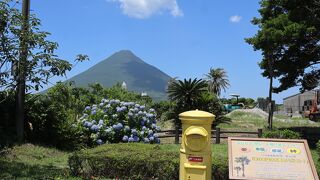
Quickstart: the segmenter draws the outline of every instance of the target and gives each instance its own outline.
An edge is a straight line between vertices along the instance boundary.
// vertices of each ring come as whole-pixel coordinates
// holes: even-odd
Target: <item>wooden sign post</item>
[[[231,137],[228,138],[229,172],[229,179],[236,179],[275,180],[319,180],[309,148],[306,140],[271,139],[251,138],[245,138]]]

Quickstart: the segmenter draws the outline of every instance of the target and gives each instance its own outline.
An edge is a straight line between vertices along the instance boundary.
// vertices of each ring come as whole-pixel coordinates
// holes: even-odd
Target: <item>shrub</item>
[[[77,176],[81,176],[84,178],[96,177],[116,179],[116,178],[123,179],[150,179],[169,180],[179,179],[179,146],[175,145],[166,145],[144,144],[140,143],[128,144],[121,143],[117,144],[111,144],[99,146],[95,148],[74,152],[69,158],[68,164],[72,174]],[[222,149],[217,153],[225,152],[222,154],[218,154],[214,153],[212,156],[212,178],[219,180],[228,180],[228,160],[226,154],[225,154],[227,146],[221,146]]]
[[[281,130],[267,131],[263,133],[263,137],[265,138],[269,138],[284,139],[300,139],[301,137],[301,135],[297,132],[295,132],[291,130],[285,129],[286,130]]]
[[[161,143],[156,132],[161,129],[156,125],[156,119],[155,110],[151,108],[149,110],[146,106],[134,103],[135,102],[124,102],[119,100],[111,99],[102,99],[99,105],[95,105],[85,107],[83,115],[77,125],[77,126],[86,138],[86,139],[91,140],[91,144],[117,143],[122,142],[133,142],[156,143]]]
[[[96,148],[77,152],[70,156],[68,161],[70,169],[73,175],[82,176],[83,178],[96,177],[106,177],[114,179],[116,178],[127,179],[178,179],[179,175],[179,154],[175,151],[168,151],[159,145],[154,145],[137,143],[135,144],[112,144],[100,146]]]

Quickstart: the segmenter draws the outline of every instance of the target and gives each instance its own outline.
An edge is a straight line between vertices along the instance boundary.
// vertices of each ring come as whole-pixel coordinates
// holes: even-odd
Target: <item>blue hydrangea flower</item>
[[[144,127],[143,125],[142,130],[146,130],[147,129],[145,125]]]
[[[85,127],[90,128],[92,125],[92,123],[87,121],[85,121],[84,124]]]
[[[86,106],[85,109],[86,111],[91,110],[91,107],[90,106]]]
[[[86,118],[88,117],[88,114],[84,113],[86,114],[83,114],[83,117]]]
[[[133,137],[129,137],[128,140],[128,142],[134,142],[134,141]]]
[[[97,113],[96,110],[94,110],[90,112],[92,113],[90,114],[95,115]]]
[[[100,103],[99,106],[99,107],[103,107],[104,105],[104,103]]]
[[[103,123],[105,122],[101,119],[100,119],[98,124],[101,125],[105,124]]]
[[[125,106],[123,106],[121,107],[122,111],[123,111],[127,110],[127,107]]]
[[[133,111],[134,112],[138,112],[140,110],[138,108],[134,108]]]
[[[131,132],[133,135],[137,135],[137,130],[136,129],[132,129]]]
[[[150,136],[149,139],[152,143],[153,142],[155,138],[152,136]]]
[[[155,117],[155,115],[150,113],[147,113],[147,117],[150,118],[150,119]]]
[[[141,126],[144,126],[145,125],[145,121],[143,120],[140,121]]]
[[[138,108],[141,106],[139,104],[135,104],[135,107]]]
[[[128,115],[130,118],[134,115],[133,114],[132,112],[129,112]]]
[[[152,108],[150,108],[149,110],[150,112],[154,112],[156,111]]]
[[[153,123],[151,127],[154,129],[156,129],[157,125],[156,127],[156,124]]]
[[[108,134],[112,132],[112,128],[111,127],[107,127],[109,128],[105,129],[105,132]]]
[[[90,121],[93,123],[91,124],[96,124],[96,121],[94,120]]]
[[[96,143],[100,145],[103,144],[103,141],[100,139],[99,139],[95,142],[98,142]]]
[[[118,107],[116,107],[116,111],[119,113],[120,112],[122,112],[122,108]]]
[[[124,142],[128,142],[128,138],[129,140],[128,136],[124,135],[126,136],[123,136],[122,141]]]
[[[117,126],[119,129],[122,129],[123,127],[122,123],[118,123]]]
[[[117,99],[116,98],[115,103],[119,104],[120,102],[121,101]]]
[[[140,111],[139,110],[138,115],[143,115],[143,113],[144,112]]]
[[[92,125],[90,129],[93,131],[97,132],[99,130],[99,126],[97,125]]]
[[[145,105],[144,107],[143,105],[139,107],[140,110],[144,110],[145,109]]]
[[[143,136],[144,136],[145,132],[144,131],[140,131],[140,135]]]
[[[149,130],[148,133],[149,136],[152,136],[153,135],[153,131],[151,130]]]
[[[134,142],[139,142],[140,138],[137,136],[133,136]]]

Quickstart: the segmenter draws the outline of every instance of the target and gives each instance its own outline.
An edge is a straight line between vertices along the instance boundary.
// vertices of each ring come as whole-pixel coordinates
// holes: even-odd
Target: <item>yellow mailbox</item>
[[[180,150],[180,180],[211,180],[211,170],[212,166],[211,157],[211,147],[210,143],[211,135],[211,125],[214,119],[214,115],[205,111],[193,110],[194,111],[189,111],[179,114],[179,118],[182,123],[182,140]]]

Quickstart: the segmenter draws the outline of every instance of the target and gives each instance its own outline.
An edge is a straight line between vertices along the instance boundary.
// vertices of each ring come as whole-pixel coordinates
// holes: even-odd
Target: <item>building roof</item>
[[[313,91],[314,92],[319,90],[309,90],[311,91],[306,91],[302,93],[298,93],[284,98],[282,99],[285,100],[290,98],[304,93]]]

